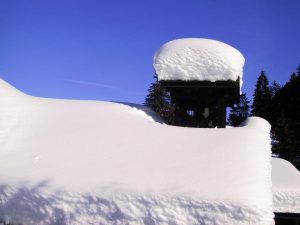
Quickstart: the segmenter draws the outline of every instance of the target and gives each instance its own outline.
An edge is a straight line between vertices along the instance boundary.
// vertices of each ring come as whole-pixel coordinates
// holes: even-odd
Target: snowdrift
[[[154,56],[154,60],[153,64],[159,80],[169,80],[198,81],[210,81],[214,82],[218,80],[223,81],[231,80],[236,81],[239,77],[242,84],[243,67],[245,60],[242,54],[235,48],[219,41],[209,39],[197,38],[185,38],[171,41],[165,44],[158,50]]]
[[[300,172],[289,162],[283,159],[277,158],[272,158],[272,174],[273,190],[274,212],[291,213],[300,213]]]
[[[157,120],[150,111],[141,106],[96,101],[63,100],[39,98],[25,95],[0,79],[0,221],[25,224],[141,224],[151,225],[164,224],[173,224],[180,225],[189,224],[242,225],[246,224],[265,225],[273,224],[271,180],[271,158],[269,133],[270,125],[261,118],[250,118],[244,127],[229,129],[208,129],[173,127],[164,124]]]

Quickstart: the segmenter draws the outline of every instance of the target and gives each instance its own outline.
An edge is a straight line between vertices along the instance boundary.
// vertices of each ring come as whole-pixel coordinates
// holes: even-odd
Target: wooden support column
[[[220,97],[218,100],[218,122],[217,127],[220,128],[225,128],[226,126],[226,108],[225,101],[224,97]]]
[[[182,126],[182,116],[181,109],[178,103],[175,103],[175,125],[178,126]]]

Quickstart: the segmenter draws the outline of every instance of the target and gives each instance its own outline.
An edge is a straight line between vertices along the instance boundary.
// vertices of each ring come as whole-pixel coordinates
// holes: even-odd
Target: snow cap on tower
[[[238,50],[227,44],[215,40],[199,38],[185,38],[183,39],[179,39],[168,42],[161,47],[154,56],[154,67],[160,81],[180,80],[183,81],[223,81],[230,80],[235,81],[240,77],[240,87],[242,83],[243,68],[245,60],[242,54]]]

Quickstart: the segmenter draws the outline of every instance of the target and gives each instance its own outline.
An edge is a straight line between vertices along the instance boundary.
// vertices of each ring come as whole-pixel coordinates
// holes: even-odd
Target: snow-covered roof
[[[264,225],[273,224],[271,181],[271,159],[269,131],[270,127],[265,120],[258,118],[250,118],[244,127],[228,129],[200,129],[169,126],[157,121],[142,107],[108,102],[48,99],[33,97],[23,94],[1,80],[0,87],[0,220],[6,220],[12,223],[33,224],[182,224],[206,224],[239,225],[249,224]]]
[[[272,174],[273,192],[274,210],[275,212],[296,213],[300,213],[300,172],[289,162],[283,159],[277,158],[272,158]]]
[[[172,80],[195,81],[210,81],[214,82],[219,80],[222,81],[230,80],[235,81],[239,78],[242,83],[243,68],[245,60],[242,54],[236,49],[229,45],[216,40],[197,38],[185,38],[168,42],[161,47],[156,53],[154,57],[154,66],[159,80],[169,81]]]

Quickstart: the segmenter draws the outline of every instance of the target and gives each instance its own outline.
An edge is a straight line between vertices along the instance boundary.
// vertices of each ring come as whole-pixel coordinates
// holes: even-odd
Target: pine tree
[[[297,148],[295,140],[296,136],[294,129],[292,120],[288,118],[281,112],[281,114],[277,121],[276,126],[275,124],[273,130],[275,140],[273,141],[272,152],[277,154],[281,157],[286,159],[292,162],[293,160],[294,153]]]
[[[240,97],[239,103],[236,104],[232,107],[231,108],[228,119],[228,124],[231,126],[237,126],[239,125],[247,119],[249,115],[249,110],[250,106],[249,105],[250,101],[247,98],[246,93],[243,93]]]
[[[278,83],[274,80],[271,86],[270,87],[271,96],[272,98],[277,94],[275,93],[279,93],[278,92],[281,88],[280,84]]]
[[[272,151],[280,154],[279,156],[288,160],[300,169],[300,104],[300,76],[296,76],[296,77],[288,82],[280,89],[272,100],[273,110],[272,108],[272,113],[277,120],[273,119],[272,130],[273,135],[275,140]]]
[[[251,115],[261,117],[269,121],[270,120],[271,112],[271,92],[268,79],[264,71],[261,71],[261,73],[257,81],[253,96],[253,102],[252,106]]]
[[[293,81],[297,76],[298,75],[294,72],[293,72],[290,77],[290,81]]]
[[[156,73],[154,76],[155,80],[155,82],[151,84],[148,90],[148,93],[145,99],[144,105],[148,106],[149,107],[159,115],[169,124],[173,124],[174,116],[174,109],[171,104],[170,94],[163,88],[158,80]]]
[[[296,75],[300,77],[300,63],[299,66],[296,68],[297,72],[296,70]]]
[[[271,98],[270,111],[272,112],[269,118],[269,121],[272,126],[272,136],[273,138],[274,137],[274,133],[273,128],[278,122],[278,118],[280,117],[280,113],[278,109],[278,105],[274,100],[276,96],[280,91],[282,87],[275,81],[274,80],[271,86],[270,85]]]

